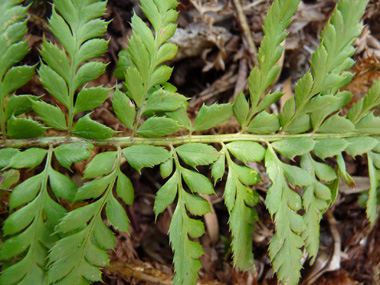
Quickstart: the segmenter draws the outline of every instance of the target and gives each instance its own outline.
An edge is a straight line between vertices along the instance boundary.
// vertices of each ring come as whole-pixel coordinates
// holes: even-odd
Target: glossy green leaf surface
[[[132,102],[128,99],[126,95],[123,93],[117,88],[114,93],[113,96],[112,104],[117,117],[127,128],[132,129],[133,129],[133,125],[136,112],[135,107]]]
[[[123,149],[123,153],[125,156],[129,164],[133,167],[140,173],[143,167],[152,167],[156,165],[166,161],[170,156],[169,152],[165,148],[152,146],[148,145],[136,145]]]
[[[84,174],[83,178],[85,179],[90,178],[94,178],[102,175],[106,175],[108,174],[113,170],[117,153],[113,151],[114,152],[104,152],[96,155],[87,166],[84,172]]]
[[[139,134],[145,137],[159,137],[169,135],[175,133],[179,128],[178,124],[173,120],[169,118],[159,117],[152,117],[145,121],[140,127],[137,132]]]
[[[216,104],[209,106],[203,105],[200,110],[195,120],[194,124],[193,131],[200,131],[209,129],[227,120],[231,117],[233,113],[231,104]]]
[[[13,138],[17,139],[28,138],[34,138],[42,135],[46,132],[46,128],[41,125],[35,121],[23,118],[18,119],[13,116],[8,120],[7,126],[8,134],[8,135]]]
[[[46,103],[42,101],[34,101],[33,104],[33,110],[40,116],[41,120],[45,122],[45,124],[49,126],[58,130],[65,130],[67,129],[65,116],[61,109],[60,108]]]
[[[201,165],[207,165],[213,162],[218,158],[219,154],[216,149],[209,145],[197,143],[190,143],[179,146],[176,150],[178,154],[185,163],[195,168],[196,166]]]
[[[117,133],[117,132],[106,126],[101,124],[96,121],[95,121],[90,118],[90,114],[89,114],[78,120],[78,121],[75,125],[73,132],[75,134],[81,137],[89,139],[106,139],[111,137],[115,134]]]

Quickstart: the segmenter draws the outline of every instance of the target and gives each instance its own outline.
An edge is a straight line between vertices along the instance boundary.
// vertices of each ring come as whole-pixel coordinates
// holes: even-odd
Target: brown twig
[[[248,46],[248,50],[251,56],[252,61],[255,66],[258,66],[257,53],[257,49],[252,37],[251,33],[246,16],[245,15],[243,9],[241,5],[240,0],[233,0],[237,13],[239,23],[243,32],[244,37],[247,42]]]

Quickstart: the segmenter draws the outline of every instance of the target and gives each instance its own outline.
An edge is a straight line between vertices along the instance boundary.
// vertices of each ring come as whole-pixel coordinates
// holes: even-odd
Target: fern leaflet
[[[40,97],[31,95],[18,95],[12,94],[8,100],[5,99],[10,94],[27,83],[33,77],[35,66],[28,66],[24,65],[15,67],[13,66],[25,57],[28,52],[28,45],[27,41],[23,39],[27,32],[26,20],[28,7],[17,5],[24,1],[12,1],[2,0],[0,3],[0,10],[2,17],[0,21],[0,110],[0,128],[1,132],[4,137],[9,136],[15,138],[30,138],[39,136],[45,134],[45,128],[33,121],[25,118],[16,118],[32,108],[32,100],[36,100]],[[29,132],[23,131],[29,127]]]

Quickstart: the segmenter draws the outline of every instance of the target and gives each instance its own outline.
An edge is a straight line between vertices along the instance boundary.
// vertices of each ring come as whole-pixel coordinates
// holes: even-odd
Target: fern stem
[[[77,53],[79,49],[79,45],[77,41],[77,32],[79,28],[79,22],[77,27],[75,31],[73,31],[73,36],[75,44],[75,48],[74,53],[71,57],[70,55],[71,60],[70,81],[68,85],[69,85],[69,101],[70,107],[68,111],[69,112],[68,123],[68,131],[71,133],[73,129],[74,109],[74,100],[75,90],[73,90],[73,85],[76,71],[77,59]]]
[[[135,120],[133,125],[132,134],[131,132],[131,137],[134,137],[136,134],[138,127],[140,121],[142,116],[142,112],[143,108],[142,107],[138,109],[136,113]],[[146,97],[146,93],[145,92],[144,98]]]
[[[274,134],[266,135],[244,134],[239,133],[233,134],[211,135],[199,135],[156,138],[130,137],[118,137],[102,140],[90,140],[78,137],[62,136],[57,136],[28,139],[10,139],[0,142],[0,148],[8,147],[17,148],[23,148],[35,146],[42,147],[46,147],[50,145],[57,146],[64,144],[78,142],[88,142],[96,146],[124,147],[134,145],[152,145],[161,146],[180,145],[193,142],[202,143],[216,143],[220,144],[235,141],[252,141],[265,143],[270,142],[293,138],[310,138],[314,139],[337,138],[344,138],[370,136],[380,136],[380,133],[377,135],[356,132],[346,133],[347,134],[335,133],[321,134],[317,133],[295,134]]]
[[[46,160],[45,167],[43,171],[43,177],[39,193],[37,197],[38,201],[40,205],[38,208],[38,213],[35,214],[35,217],[31,227],[33,227],[33,241],[30,246],[30,248],[27,254],[33,256],[32,260],[37,261],[41,253],[36,252],[37,247],[42,245],[39,245],[41,237],[40,238],[41,233],[38,228],[40,223],[44,223],[43,218],[44,202],[44,196],[49,195],[47,192],[47,186],[49,174],[49,170],[51,167],[51,163],[53,151],[53,147],[50,145]],[[37,266],[42,266],[36,262],[35,266],[29,266],[29,273],[26,274],[26,276],[31,276],[35,275],[32,271],[36,270]],[[27,280],[22,280],[25,281]]]

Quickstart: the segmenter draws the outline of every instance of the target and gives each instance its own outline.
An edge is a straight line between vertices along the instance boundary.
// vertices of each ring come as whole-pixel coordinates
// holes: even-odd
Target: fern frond
[[[185,168],[180,165],[178,156],[189,165],[195,168],[197,165],[205,165],[213,163],[218,157],[218,152],[211,146],[203,144],[186,144],[175,149],[172,146],[171,157],[161,164],[162,173],[168,177],[173,171],[173,160],[176,168],[173,174],[157,193],[154,206],[154,210],[156,217],[166,209],[175,199],[178,195],[178,202],[171,221],[169,231],[169,237],[174,254],[175,275],[174,280],[174,284],[195,284],[198,277],[197,271],[202,267],[199,259],[204,253],[201,245],[189,238],[195,239],[202,236],[205,231],[203,222],[199,220],[191,218],[187,212],[195,216],[201,216],[211,211],[210,206],[207,200],[196,194],[215,194],[212,184],[206,177],[192,170]],[[182,182],[182,178],[186,184],[191,193],[186,191]],[[193,152],[199,148],[199,153]]]
[[[232,249],[234,266],[239,269],[246,271],[248,270],[255,271],[254,259],[252,251],[252,233],[254,229],[253,225],[258,219],[257,213],[253,208],[260,200],[258,194],[250,186],[258,183],[261,179],[260,174],[256,171],[246,166],[239,165],[232,160],[230,153],[246,164],[248,161],[252,162],[261,161],[264,157],[265,150],[262,146],[254,142],[233,142],[225,145],[223,151],[227,160],[229,169],[224,194],[225,203],[230,214],[229,221],[229,225],[232,236]]]
[[[378,80],[378,81],[374,83],[363,98],[356,102],[354,106],[352,106],[347,115],[347,118],[353,122],[355,124],[368,115],[371,110],[372,109],[377,106],[380,105],[380,80]]]
[[[320,158],[323,159],[336,156],[337,164],[338,168],[337,169],[339,175],[343,182],[349,185],[355,185],[355,183],[351,176],[347,173],[344,159],[342,153],[345,152],[354,158],[358,155],[362,155],[367,154],[370,177],[370,198],[367,203],[367,217],[372,224],[375,220],[377,215],[376,207],[377,201],[376,192],[378,181],[375,169],[380,165],[373,162],[377,155],[379,142],[377,138],[361,135],[363,136],[343,139],[335,138],[329,138],[317,141],[313,150],[314,154]],[[337,191],[334,189],[335,193],[332,193],[332,202],[334,202],[337,196]],[[373,120],[379,119],[378,117],[374,117],[370,112],[365,118],[370,115]],[[322,179],[326,181],[330,180]]]
[[[169,158],[169,152],[164,148],[152,146],[140,145],[126,148],[122,150],[105,152],[96,155],[84,170],[84,179],[93,179],[79,188],[75,196],[75,200],[87,200],[91,199],[95,201],[71,212],[62,218],[56,228],[56,233],[65,234],[63,238],[54,245],[49,256],[48,283],[60,282],[65,284],[80,283],[89,283],[102,280],[100,268],[109,264],[109,256],[106,250],[114,248],[116,238],[103,222],[101,215],[103,209],[105,209],[107,220],[116,230],[128,232],[129,220],[123,207],[113,195],[113,189],[116,188],[116,194],[126,205],[132,205],[134,197],[134,191],[130,179],[121,172],[120,168],[122,154],[126,158],[130,165],[139,171],[144,167],[150,167],[163,162]],[[63,166],[68,166],[84,154],[82,149],[87,145],[77,146],[62,145],[56,158],[62,163],[62,159],[69,158],[69,163],[65,162]]]
[[[326,91],[332,89],[333,93],[340,88],[344,86],[351,80],[353,75],[349,73],[341,73],[351,68],[354,62],[350,57],[354,54],[355,50],[352,45],[364,27],[359,23],[368,2],[359,0],[341,0],[338,3],[332,16],[322,32],[321,39],[321,44],[317,49],[312,58],[311,63],[314,79],[314,84],[311,93],[314,94]],[[355,7],[355,9],[351,9],[348,7]]]
[[[27,44],[23,39],[27,32],[26,21],[28,7],[18,5],[23,1],[8,1],[2,0],[0,3],[0,11],[2,16],[0,22],[0,102],[0,130],[4,137],[8,135],[15,138],[29,138],[39,136],[45,132],[44,128],[35,122],[27,119],[21,121],[15,117],[31,109],[32,105],[31,101],[39,98],[37,96],[27,95],[12,95],[7,102],[6,97],[17,89],[23,86],[33,77],[35,66],[27,66],[25,65],[14,67],[14,65],[21,61],[29,51]],[[34,124],[35,128],[28,133],[23,133],[22,131],[27,123]],[[12,116],[12,122],[7,122]]]
[[[33,109],[48,126],[61,130],[68,130],[73,133],[86,138],[96,138],[96,134],[99,130],[98,124],[89,118],[81,118],[73,129],[73,119],[75,114],[85,111],[90,111],[102,104],[108,98],[110,90],[102,87],[90,88],[83,87],[75,98],[76,91],[85,84],[97,78],[104,73],[107,64],[96,61],[86,62],[102,55],[107,51],[108,41],[98,38],[103,36],[106,31],[108,23],[101,19],[106,10],[107,1],[99,1],[87,0],[81,1],[65,0],[53,1],[52,15],[49,20],[50,30],[64,49],[60,49],[56,44],[43,40],[41,51],[43,61],[38,72],[42,83],[48,92],[66,107],[68,111],[68,118],[67,123],[64,114],[60,108],[51,106],[42,101],[33,105]],[[116,133],[103,125],[104,137],[108,138]]]
[[[315,161],[310,154],[304,154],[301,159],[301,167],[310,173],[314,177],[316,178],[315,183],[304,187],[304,192],[302,198],[303,206],[305,210],[304,218],[306,227],[302,235],[303,236],[308,254],[312,257],[310,264],[314,263],[319,249],[320,221],[324,213],[329,207],[332,200],[332,196],[331,189],[325,184],[320,181],[332,182],[338,178],[333,168],[325,164]]]
[[[293,1],[284,0],[286,1],[274,1],[264,20],[263,27],[263,31],[265,35],[261,41],[260,48],[258,52],[259,72],[260,76],[256,76],[255,72],[253,72],[249,79],[250,95],[252,106],[256,107],[258,101],[265,90],[275,79],[280,71],[280,67],[276,65],[282,54],[284,47],[280,45],[284,41],[288,34],[285,30],[291,23],[291,18],[297,10],[300,1],[297,0]],[[256,82],[257,79],[259,84],[251,84]]]
[[[374,225],[378,214],[378,206],[380,202],[378,199],[379,175],[378,175],[380,168],[380,154],[376,152],[368,152],[367,156],[368,160],[368,167],[370,182],[370,186],[367,203],[366,204],[367,210],[366,208],[367,217],[371,224]]]
[[[359,22],[363,14],[368,1],[354,0],[341,0],[337,5],[332,16],[322,32],[321,39],[321,44],[313,54],[311,62],[312,74],[308,72],[300,79],[296,86],[295,99],[291,98],[285,103],[284,110],[282,117],[282,127],[284,132],[295,133],[300,133],[308,130],[313,126],[314,130],[318,130],[321,125],[323,120],[330,114],[336,110],[332,110],[328,115],[323,108],[317,110],[313,110],[309,107],[316,106],[329,106],[335,104],[335,97],[338,90],[348,84],[352,79],[353,75],[347,71],[351,68],[354,62],[351,58],[355,51],[353,44],[355,40],[360,34],[363,27]],[[345,93],[338,93],[347,97],[346,104],[349,102],[351,94]],[[321,96],[317,97],[311,100],[314,96],[320,93],[331,97]],[[349,125],[345,118],[340,119]],[[310,120],[309,113],[313,114]],[[348,7],[355,7],[356,9],[346,8]],[[342,105],[345,102],[343,98]],[[337,111],[341,108],[337,107]]]
[[[174,34],[177,25],[175,23],[178,13],[175,9],[179,3],[175,0],[164,1],[148,0],[143,0],[140,7],[154,28],[154,34],[151,30],[140,17],[134,14],[131,24],[133,31],[132,37],[129,39],[128,44],[127,52],[123,53],[125,60],[125,87],[127,95],[121,93],[113,100],[123,101],[125,105],[129,100],[126,95],[133,101],[133,104],[128,112],[132,112],[133,118],[127,114],[126,110],[119,110],[116,114],[123,123],[135,133],[141,117],[144,113],[150,117],[154,109],[150,110],[151,101],[153,101],[152,95],[160,100],[160,104],[159,111],[165,111],[169,112],[174,111],[182,107],[187,98],[168,90],[160,90],[158,86],[164,86],[171,76],[172,68],[162,64],[164,62],[173,58],[177,52],[178,47],[172,43],[164,43]],[[178,127],[175,121],[169,118],[155,122],[156,118],[150,118],[152,122],[147,123],[139,129],[139,134],[146,136],[161,136],[173,133],[177,131]],[[155,134],[154,129],[158,124],[163,126],[168,132]],[[135,105],[139,109],[136,113],[134,109]],[[146,102],[148,93],[152,93]],[[175,103],[174,107],[171,107],[174,99]],[[123,73],[119,69],[118,73]]]
[[[178,171],[176,183],[172,190],[177,188],[178,196],[178,202],[171,221],[169,231],[169,237],[174,254],[173,262],[175,266],[175,271],[174,284],[194,284],[198,278],[197,272],[202,266],[199,259],[204,253],[202,246],[198,243],[189,239],[202,237],[205,231],[203,222],[189,217],[187,211],[192,215],[201,216],[211,211],[209,204],[205,199],[195,194],[200,193],[213,194],[214,190],[209,180],[197,173],[186,169],[180,166],[178,158],[175,153],[173,155],[177,171]],[[194,194],[186,193],[181,181],[181,175],[187,185]]]
[[[45,281],[46,264],[47,252],[59,238],[58,235],[53,233],[52,225],[56,225],[67,211],[50,196],[48,192],[48,180],[54,194],[58,197],[67,197],[71,195],[65,191],[69,190],[72,194],[76,188],[72,181],[65,176],[56,172],[51,166],[51,162],[54,148],[50,147],[48,151],[41,149],[31,149],[15,154],[11,159],[9,165],[14,168],[33,168],[41,163],[47,154],[45,167],[43,171],[20,184],[13,190],[10,201],[10,205],[11,209],[22,207],[11,214],[4,224],[3,230],[5,235],[11,236],[2,246],[0,252],[0,259],[7,260],[20,256],[23,258],[3,271],[0,279],[0,284],[43,284]],[[57,187],[53,184],[59,179],[60,189],[56,192]]]
[[[284,94],[282,93],[268,93],[259,104],[260,97],[275,79],[280,71],[280,67],[276,65],[282,54],[284,47],[280,45],[285,39],[287,35],[286,28],[291,24],[291,18],[297,10],[300,0],[283,0],[281,1],[275,0],[264,20],[263,29],[265,35],[262,41],[258,54],[259,68],[257,65],[251,72],[248,80],[251,106],[249,114],[246,107],[244,112],[241,108],[242,104],[247,107],[248,102],[244,103],[245,99],[243,94],[239,96],[241,104],[237,105],[237,101],[235,102],[234,115],[242,118],[238,120],[243,130],[255,133],[256,126],[264,124],[267,126],[273,126],[274,120],[278,122],[274,125],[279,125],[277,118],[273,118],[269,123],[267,118],[259,122],[254,122],[251,123],[253,117],[259,112],[263,110],[276,101]],[[265,133],[273,132],[278,130],[278,128],[271,128],[265,129]],[[255,126],[248,127],[253,123]]]
[[[288,183],[294,186],[305,186],[312,185],[315,179],[306,171],[295,166],[288,165],[280,161],[269,143],[265,156],[265,164],[267,172],[272,184],[268,190],[266,201],[266,205],[269,212],[274,219],[276,229],[276,233],[272,238],[269,247],[269,253],[274,271],[278,274],[278,279],[287,284],[297,284],[300,277],[300,269],[302,268],[301,259],[303,255],[301,249],[304,245],[304,241],[302,235],[306,228],[305,220],[297,213],[302,207],[301,196],[288,186]]]
[[[183,189],[179,189],[179,201],[173,215],[170,225],[169,232],[169,236],[172,248],[174,252],[174,258],[173,258],[176,274],[174,278],[174,284],[195,284],[198,277],[197,273],[202,267],[201,263],[199,259],[204,253],[202,246],[198,243],[190,240],[189,236],[193,238],[197,238],[203,235],[205,231],[204,226],[202,222],[191,218],[187,215],[183,197],[180,193],[186,193]]]
[[[117,184],[124,183],[125,175],[120,172],[121,150],[114,152],[99,153],[89,164],[85,171],[85,178],[103,177],[86,183],[79,188],[75,196],[75,200],[96,199],[96,201],[73,211],[64,216],[56,226],[55,233],[62,234],[66,237],[61,239],[53,246],[49,255],[49,266],[47,278],[48,283],[53,283],[58,282],[64,284],[89,284],[92,282],[101,281],[101,272],[99,267],[106,266],[109,262],[109,256],[106,250],[113,248],[115,244],[115,238],[111,230],[105,226],[101,217],[101,212],[105,207],[108,220],[114,228],[123,231],[128,232],[128,228],[129,220],[123,208],[115,198],[112,193],[113,188],[117,179]],[[70,150],[64,150],[65,153]]]

